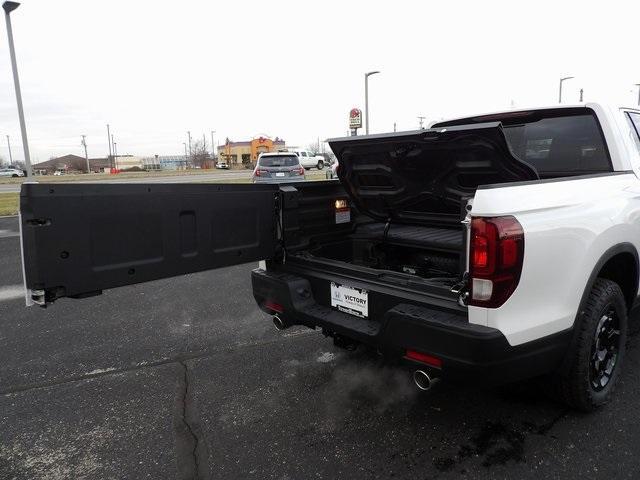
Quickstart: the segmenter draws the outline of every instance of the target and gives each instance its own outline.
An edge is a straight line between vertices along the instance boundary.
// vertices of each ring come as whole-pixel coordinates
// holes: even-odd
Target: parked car
[[[216,168],[219,169],[229,169],[229,166],[227,162],[225,161],[218,161],[216,164]]]
[[[19,169],[13,168],[0,168],[0,177],[21,177],[25,176],[24,171]]]
[[[305,181],[305,171],[301,164],[298,156],[290,152],[273,152],[271,153],[262,153],[258,158],[252,177],[254,183],[276,183],[296,181]]]
[[[326,179],[334,179],[338,178],[338,174],[337,174],[339,163],[336,159],[330,166],[325,173]]]
[[[319,155],[316,155],[311,152],[307,150],[294,150],[293,152],[299,157],[301,165],[307,170],[312,168],[316,168],[321,171],[325,165],[325,158]]]
[[[473,116],[438,123],[430,129],[373,136],[347,137],[328,141],[340,163],[340,182],[306,182],[293,185],[259,185],[139,184],[57,185],[23,184],[21,195],[21,225],[25,283],[30,301],[44,306],[61,297],[83,298],[105,289],[258,260],[261,265],[252,272],[253,297],[279,330],[298,325],[320,330],[342,348],[362,344],[408,366],[419,389],[428,390],[438,378],[492,385],[539,377],[568,405],[588,412],[608,402],[624,367],[630,309],[638,304],[640,231],[640,110],[589,103]],[[100,222],[85,220],[99,210]],[[282,157],[261,157],[272,162],[284,162]]]

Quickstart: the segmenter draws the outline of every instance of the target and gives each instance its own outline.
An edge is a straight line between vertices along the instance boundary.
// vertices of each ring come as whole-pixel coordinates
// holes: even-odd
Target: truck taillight
[[[502,216],[500,217],[476,217],[471,220],[469,273],[471,280],[471,286],[470,305],[492,308],[498,308],[509,298],[516,288],[519,281],[522,268],[524,252],[524,234],[521,224],[512,216]]]

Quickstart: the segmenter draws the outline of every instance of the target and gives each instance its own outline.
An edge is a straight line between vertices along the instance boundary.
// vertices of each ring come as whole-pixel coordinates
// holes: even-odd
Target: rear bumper
[[[253,183],[259,183],[278,184],[285,183],[302,182],[306,180],[304,176],[300,176],[296,177],[281,177],[277,178],[257,177],[253,177]]]
[[[408,303],[406,298],[398,296],[394,305],[374,314],[368,319],[361,319],[316,302],[311,282],[300,276],[257,269],[252,272],[253,295],[261,309],[270,314],[275,313],[264,305],[268,301],[282,305],[283,311],[279,316],[288,324],[306,325],[311,328],[319,327],[332,334],[339,335],[376,348],[388,357],[399,359],[406,364],[415,368],[434,369],[404,357],[406,350],[415,350],[441,359],[442,367],[437,374],[447,378],[489,384],[501,384],[538,376],[557,369],[562,361],[571,337],[571,331],[567,331],[517,346],[511,346],[498,329],[468,323],[465,313],[434,308],[426,304]]]

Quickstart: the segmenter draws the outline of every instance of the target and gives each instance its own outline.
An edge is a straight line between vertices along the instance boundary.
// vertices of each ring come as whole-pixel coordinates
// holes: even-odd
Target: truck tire
[[[558,374],[553,380],[553,389],[563,402],[581,411],[590,412],[605,404],[609,401],[621,373],[626,346],[628,326],[627,308],[623,294],[617,283],[598,277],[587,299],[583,314],[575,327],[578,331],[567,353],[568,369],[566,374]]]
[[[319,171],[323,169],[324,167],[324,163],[322,161],[318,161],[317,166],[317,168]]]

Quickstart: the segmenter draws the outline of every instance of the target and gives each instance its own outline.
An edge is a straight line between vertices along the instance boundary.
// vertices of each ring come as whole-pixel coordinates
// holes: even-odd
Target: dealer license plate
[[[338,309],[339,311],[363,318],[368,318],[368,294],[367,290],[350,287],[331,282],[331,306]]]

